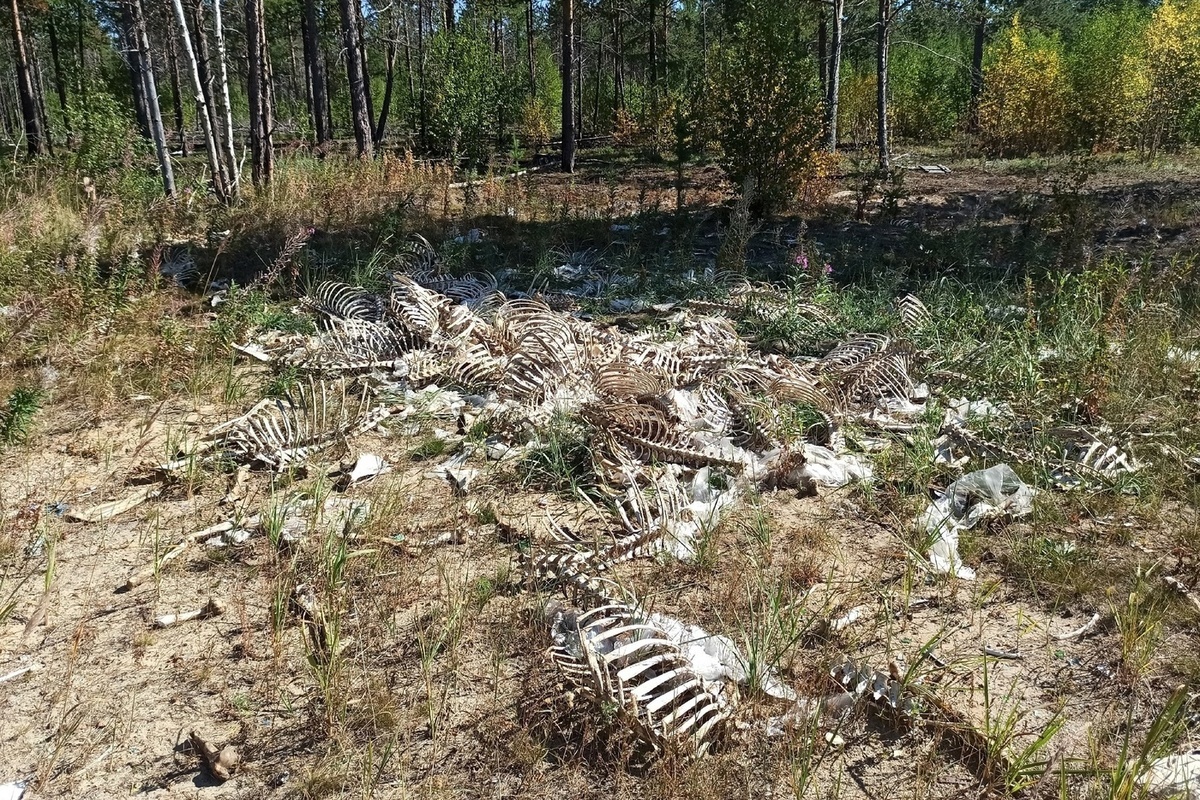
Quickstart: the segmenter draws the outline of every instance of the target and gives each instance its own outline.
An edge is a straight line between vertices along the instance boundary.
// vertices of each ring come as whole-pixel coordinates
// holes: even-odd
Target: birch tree
[[[168,197],[173,197],[175,193],[173,170],[166,141],[153,66],[152,54],[147,33],[145,18],[141,0],[127,0],[133,27],[131,38],[139,52],[140,79],[146,101],[149,125],[158,160],[165,193]]]
[[[218,64],[221,89],[221,113],[225,128],[225,156],[228,172],[231,197],[236,200],[240,192],[240,172],[237,162],[233,129],[232,108],[230,98],[227,62],[227,52],[222,19],[221,0],[214,0],[214,19],[216,43],[218,52]]]
[[[212,119],[205,97],[205,93],[199,67],[188,29],[185,11],[181,0],[173,0],[173,5],[186,56],[190,64],[194,90],[196,94],[197,109],[205,139],[205,147],[208,160],[208,165],[212,175],[212,187],[219,202],[228,203],[230,198],[224,182],[221,161],[214,135]]]

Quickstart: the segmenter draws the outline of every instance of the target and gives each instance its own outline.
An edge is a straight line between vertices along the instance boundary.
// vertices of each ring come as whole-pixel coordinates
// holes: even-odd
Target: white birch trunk
[[[214,0],[214,18],[216,42],[218,53],[219,75],[221,87],[221,113],[225,123],[226,159],[231,183],[230,190],[233,199],[237,199],[240,191],[240,174],[236,158],[233,131],[232,109],[230,99],[227,63],[227,53],[222,21],[221,0]]]
[[[187,25],[185,12],[181,0],[172,0],[177,22],[179,26],[186,55],[190,64],[199,116],[205,138],[209,167],[212,174],[214,191],[219,201],[224,203],[229,199],[226,187],[223,185],[220,159],[215,142],[212,123],[206,101],[195,52]]]

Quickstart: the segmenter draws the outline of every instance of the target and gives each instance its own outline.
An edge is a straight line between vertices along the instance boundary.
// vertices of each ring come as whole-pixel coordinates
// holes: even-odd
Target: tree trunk
[[[575,58],[574,70],[575,74],[575,132],[577,137],[582,137],[584,128],[583,123],[583,115],[584,93],[583,84],[584,62],[584,56],[581,33],[582,29],[582,23],[579,18],[582,10],[582,2],[576,10],[575,30],[581,32],[573,37],[573,54]]]
[[[836,153],[838,142],[838,123],[840,88],[840,72],[844,35],[844,0],[833,0],[833,27],[831,40],[826,92],[826,137],[825,146],[828,151]]]
[[[651,101],[654,102],[657,96],[658,80],[658,50],[657,17],[655,5],[656,0],[649,0],[649,50],[648,54],[649,66],[649,83],[651,91]]]
[[[152,139],[143,82],[141,78],[142,72],[140,52],[133,32],[134,26],[128,4],[122,1],[121,5],[122,21],[122,29],[118,34],[129,71],[131,92],[139,132],[143,139]]]
[[[986,31],[986,17],[987,13],[986,0],[978,0],[976,12],[971,70],[970,75],[970,95],[968,119],[968,132],[977,133],[979,129],[979,108],[984,86],[983,79],[983,60]]]
[[[79,2],[76,6],[76,26],[78,67],[76,71],[76,87],[85,118],[88,105],[87,84],[85,80],[85,58],[86,54],[84,38],[84,2]]]
[[[221,134],[222,126],[218,114],[217,104],[213,95],[212,76],[210,69],[211,56],[203,18],[203,0],[193,0],[192,4],[195,54],[197,59],[196,64],[200,78],[204,101],[213,134],[214,141],[218,148],[218,152],[222,152]],[[221,161],[223,178],[227,167]]]
[[[356,5],[359,0],[339,0],[339,7],[345,51],[351,109],[351,118],[357,149],[357,154],[361,157],[370,157],[373,153],[371,134],[370,118],[368,114],[360,43],[358,33]]]
[[[614,41],[614,121],[625,107],[625,86],[623,34],[623,26],[619,6],[614,13],[613,37]]]
[[[409,109],[416,100],[416,93],[412,62],[411,31],[409,23],[409,6],[406,0],[402,7],[401,23],[403,28],[405,64],[408,92],[408,103]]]
[[[669,88],[670,82],[669,30],[670,20],[670,13],[672,6],[672,0],[663,0],[662,32],[661,36],[660,57],[662,68],[663,83]]]
[[[218,55],[218,66],[220,82],[220,112],[224,122],[224,151],[225,165],[228,171],[230,197],[236,201],[240,193],[240,173],[236,157],[227,63],[228,57],[222,17],[221,0],[214,0],[214,29]],[[261,7],[259,24],[261,29]],[[198,34],[203,39],[202,33],[198,30]]]
[[[600,122],[599,124],[601,105],[603,60],[602,36],[597,36],[595,55],[596,62],[594,69],[594,100],[592,112],[592,128],[594,133],[600,131]]]
[[[574,17],[573,0],[562,0],[562,50],[561,59],[562,81],[562,104],[561,108],[562,126],[562,148],[561,167],[564,172],[574,173],[575,151],[574,106]]]
[[[373,131],[373,126],[376,119],[374,107],[372,86],[368,66],[368,46],[365,34],[365,24],[361,11],[361,2],[354,2],[354,12],[358,33],[358,39],[367,115],[369,129]]]
[[[10,114],[10,105],[7,94],[6,87],[0,82],[0,123],[2,125],[5,136],[9,138],[14,138],[14,128]]]
[[[817,41],[817,56],[819,71],[819,80],[822,97],[826,97],[828,93],[828,79],[829,67],[827,33],[827,20],[823,13],[818,24]]]
[[[146,98],[152,137],[159,163],[165,194],[169,197],[175,196],[175,188],[173,171],[163,126],[153,66],[152,53],[149,42],[141,0],[127,0],[134,25],[133,37],[140,55],[141,79]]]
[[[269,179],[269,174],[265,173],[266,151],[268,144],[268,132],[266,120],[269,115],[265,94],[265,73],[262,19],[262,0],[246,0],[245,13],[248,74],[247,79],[247,95],[249,108],[252,181],[256,187],[262,187]]]
[[[299,17],[302,35],[304,84],[306,110],[311,130],[315,133],[318,125],[316,107],[314,101],[314,86],[310,60],[308,50],[308,29],[307,22],[303,13]]]
[[[168,35],[166,38],[170,72],[169,76],[174,108],[174,116],[182,155],[186,157],[188,152],[181,84],[177,53],[174,41],[175,37]]]
[[[534,29],[534,11],[533,0],[527,0],[525,11],[526,39],[526,45],[528,68],[528,77],[531,96],[536,97],[537,93]]]
[[[55,87],[65,128],[70,131],[72,127],[60,55],[60,49],[53,9],[51,9],[48,18],[48,31]]]
[[[444,0],[444,30],[449,33],[454,33],[455,27],[454,0]]]
[[[387,41],[385,83],[383,100],[374,134],[374,146],[378,148],[383,142],[391,106],[394,86],[396,51],[396,40],[398,32],[393,9],[390,29],[391,33]]]
[[[419,114],[419,138],[423,149],[428,149],[428,123],[427,90],[425,67],[426,58],[425,51],[423,0],[417,0],[418,69],[420,93]]]
[[[881,171],[890,169],[890,145],[888,127],[888,67],[890,28],[890,0],[878,0],[876,65],[877,71],[876,145],[878,152],[878,164]]]
[[[304,56],[311,84],[312,98],[311,111],[313,120],[315,140],[318,145],[324,144],[331,136],[330,127],[326,124],[329,104],[316,10],[315,0],[303,0],[303,40]]]
[[[11,0],[14,50],[14,58],[18,80],[18,89],[21,113],[24,124],[27,150],[30,155],[40,155],[46,151],[44,133],[38,113],[30,68],[17,0]]]
[[[221,166],[221,161],[213,130],[212,118],[208,109],[199,66],[192,45],[182,0],[173,0],[173,5],[185,52],[190,64],[197,106],[197,115],[201,122],[205,140],[205,148],[212,177],[213,190],[219,202],[226,203],[229,198]]]
[[[50,156],[54,156],[53,135],[46,106],[42,64],[37,52],[36,37],[29,42],[30,48],[30,65],[34,80],[34,94],[43,132],[45,136],[45,141],[47,152]]]

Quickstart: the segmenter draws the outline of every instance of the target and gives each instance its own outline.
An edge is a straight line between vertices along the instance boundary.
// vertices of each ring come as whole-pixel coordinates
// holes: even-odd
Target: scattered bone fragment
[[[102,522],[113,518],[159,495],[162,490],[162,483],[152,483],[140,487],[129,495],[120,499],[104,503],[80,510],[74,509],[68,511],[65,516],[73,520],[89,523]]]
[[[259,344],[255,342],[248,342],[246,345],[232,344],[233,349],[249,357],[261,362],[268,363],[272,360],[271,355]]]
[[[1188,588],[1184,583],[1174,576],[1164,576],[1164,582],[1173,589],[1185,597],[1200,611],[1200,596]]]
[[[1051,638],[1060,641],[1067,641],[1083,637],[1095,629],[1100,621],[1101,617],[1100,613],[1094,613],[1090,620],[1079,628],[1062,634],[1052,634]]]
[[[249,540],[253,536],[252,531],[245,528],[235,528],[235,529],[224,532],[205,541],[206,545],[213,548],[221,548],[229,546],[240,546]]]
[[[201,756],[208,771],[213,778],[221,782],[229,780],[236,772],[240,764],[240,756],[235,748],[231,745],[225,745],[221,749],[192,730],[189,738],[194,749]]]
[[[231,486],[219,502],[219,505],[235,505],[241,502],[245,496],[247,485],[249,481],[250,472],[247,466],[243,465],[238,467],[234,475]]]
[[[831,632],[839,632],[851,626],[863,617],[870,610],[865,606],[860,605],[851,609],[845,614],[840,617],[829,621],[828,627]]]
[[[985,646],[981,649],[985,655],[995,658],[1005,660],[1021,660],[1025,656],[1018,651],[1009,651],[989,646]]]
[[[199,609],[178,614],[169,614],[160,616],[155,619],[154,626],[158,628],[165,628],[185,622],[194,620],[211,618],[223,614],[226,609],[225,604],[218,600],[210,598],[204,606]]]
[[[348,474],[348,486],[353,486],[375,477],[387,471],[390,467],[383,458],[373,453],[361,453]]]
[[[225,521],[204,529],[190,534],[161,556],[155,563],[132,575],[117,591],[128,592],[145,583],[154,579],[166,564],[182,555],[192,543],[213,535],[234,530],[234,523],[230,521]]]
[[[42,665],[37,663],[33,663],[9,672],[9,673],[0,676],[0,683],[2,683],[13,680],[27,674],[35,672],[41,669]]]
[[[766,733],[769,738],[783,735],[786,731],[804,729],[814,722],[822,727],[835,726],[849,715],[857,700],[857,695],[848,691],[842,691],[821,697],[800,697],[784,715],[769,718],[766,727]]]

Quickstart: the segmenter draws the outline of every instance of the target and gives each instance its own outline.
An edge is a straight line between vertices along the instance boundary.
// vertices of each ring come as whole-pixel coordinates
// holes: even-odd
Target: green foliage
[[[980,107],[981,144],[990,152],[1004,154],[1058,151],[1066,142],[1069,92],[1061,44],[1057,38],[1024,27],[1018,14],[999,42],[993,45],[984,73],[985,90]]]
[[[518,470],[523,475],[523,486],[559,492],[572,497],[584,496],[595,490],[596,481],[590,444],[587,434],[578,421],[560,415],[552,418],[539,443],[532,447],[518,465]]]
[[[920,47],[898,45],[893,48],[889,69],[890,107],[893,130],[898,137],[911,140],[929,141],[946,139],[952,135],[966,114],[969,98],[969,73],[965,66],[969,53],[965,42],[950,36],[929,37]]]
[[[435,76],[429,96],[431,132],[438,143],[453,155],[464,156],[476,163],[485,163],[494,150],[498,135],[502,135],[508,125],[524,121],[523,102],[527,80],[518,69],[506,70],[496,57],[490,41],[480,26],[466,26],[454,33],[439,33],[430,44],[431,73]],[[548,102],[551,92],[546,92],[546,101],[538,106],[544,121],[548,115]],[[547,78],[543,69],[541,79]]]
[[[81,136],[80,145],[74,155],[76,167],[85,174],[95,175],[116,167],[132,156],[135,138],[129,109],[120,104],[114,96],[98,87],[93,87],[87,102],[83,107],[82,118],[77,124],[77,131]]]
[[[1145,70],[1143,33],[1149,17],[1139,5],[1100,7],[1087,19],[1072,45],[1066,63],[1072,94],[1072,138],[1077,144],[1094,149],[1115,149],[1134,141],[1148,90],[1148,77]]]
[[[40,407],[41,393],[37,388],[19,387],[11,392],[4,407],[0,412],[0,444],[7,445],[20,444],[28,437],[33,417]]]
[[[782,211],[794,202],[808,180],[819,177],[823,163],[818,151],[822,128],[819,91],[811,58],[796,39],[799,22],[795,8],[787,3],[747,3],[744,21],[738,24],[730,41],[720,49],[716,85],[710,94],[711,114],[715,119],[723,155],[722,162],[734,184],[754,186],[754,211],[760,215]]]

